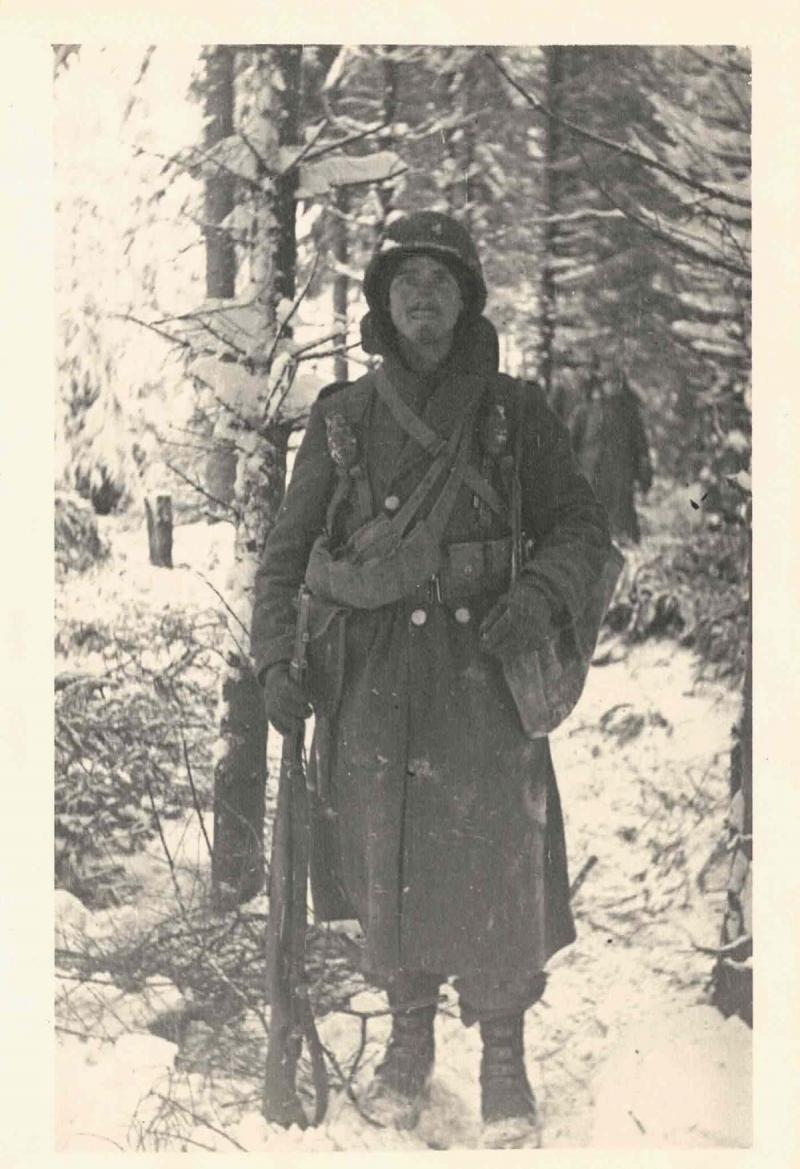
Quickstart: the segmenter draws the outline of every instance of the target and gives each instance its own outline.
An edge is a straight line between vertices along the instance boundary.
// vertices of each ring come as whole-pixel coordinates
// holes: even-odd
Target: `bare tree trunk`
[[[235,176],[221,168],[206,179],[205,188],[204,231],[206,254],[206,296],[210,299],[232,299],[235,295],[237,262],[235,246],[229,230],[221,225],[235,207],[236,191]],[[235,52],[232,46],[218,45],[207,50],[205,57],[204,109],[206,117],[204,132],[204,146],[209,149],[233,133],[235,100],[234,90],[235,72]],[[206,459],[205,475],[209,494],[223,506],[218,509],[216,504],[211,504],[212,518],[219,519],[224,513],[224,505],[232,503],[236,460],[235,450],[231,442],[215,435],[213,447]]]
[[[298,168],[291,168],[288,173],[280,176],[276,184],[275,213],[277,233],[275,296],[293,300],[296,292],[297,245],[296,240],[296,194],[298,179]],[[302,45],[284,45],[274,48],[276,63],[283,81],[281,108],[277,115],[278,142],[279,146],[295,145],[299,140],[299,101],[301,89]]]
[[[449,60],[442,74],[445,90],[445,99],[448,109],[459,111],[460,117],[457,125],[448,127],[442,131],[443,143],[447,160],[447,165],[443,192],[449,214],[458,214],[459,200],[457,191],[461,176],[461,161],[458,146],[458,139],[463,123],[463,110],[464,72],[460,62],[461,49],[454,48],[449,51]]]
[[[173,514],[171,497],[167,495],[158,495],[152,505],[149,499],[145,499],[150,563],[155,566],[173,567],[172,557],[173,537]]]
[[[558,173],[555,167],[561,157],[563,132],[559,123],[553,119],[546,119],[544,126],[544,162],[542,172],[542,198],[545,221],[542,226],[542,272],[540,289],[541,307],[539,326],[539,355],[538,380],[551,404],[562,414],[561,403],[556,400],[554,381],[555,335],[557,315],[556,290],[553,272],[556,232],[555,224],[549,220],[559,212],[559,188]],[[563,47],[551,46],[544,49],[546,105],[556,113],[559,108],[563,66]]]
[[[260,436],[258,459],[250,459],[249,473],[238,478],[242,488],[235,499],[243,517],[237,527],[235,550],[235,607],[241,618],[241,628],[232,631],[225,656],[226,666],[222,676],[219,730],[221,749],[214,771],[214,835],[212,865],[212,892],[219,907],[247,901],[263,886],[265,867],[264,848],[267,772],[266,741],[267,731],[263,693],[244,643],[248,641],[253,579],[258,558],[281,501],[285,479],[289,427],[272,426]]]
[[[394,146],[394,133],[393,126],[397,113],[398,71],[395,56],[396,45],[386,45],[381,55],[381,67],[383,82],[383,100],[382,107],[383,119],[387,124],[378,137],[379,149],[390,151]],[[392,208],[395,196],[395,185],[388,183],[378,185],[377,191],[382,211],[381,223],[377,226],[379,235]]]
[[[229,230],[222,226],[223,220],[234,210],[236,193],[234,175],[221,169],[206,179],[205,190],[205,215],[204,232],[206,248],[206,293],[209,298],[232,298],[235,294],[236,266],[235,248]],[[205,116],[204,144],[208,149],[233,133],[235,52],[231,46],[219,45],[207,51],[205,59]]]
[[[264,369],[259,394],[246,410],[248,425],[244,430],[232,414],[225,421],[237,445],[234,500],[237,521],[230,607],[237,617],[229,632],[221,690],[220,745],[214,775],[214,854],[212,864],[212,890],[218,906],[247,900],[262,887],[265,869],[263,842],[266,793],[266,725],[262,691],[254,672],[248,648],[254,578],[259,558],[284,492],[289,425],[271,416],[268,403],[271,369]],[[263,311],[263,353],[268,355],[278,326],[276,312],[279,300],[295,296],[295,178],[279,179],[278,147],[297,138],[297,102],[301,47],[297,46],[258,46],[257,97],[262,133],[264,194],[256,207],[251,262],[252,297]]]
[[[337,268],[334,275],[333,296],[334,325],[336,332],[335,345],[337,350],[334,360],[334,376],[337,381],[348,381],[348,362],[345,349],[347,336],[349,293],[349,278],[345,269],[348,261],[348,226],[347,215],[349,207],[349,200],[347,192],[343,187],[336,192],[333,225],[333,253]]]

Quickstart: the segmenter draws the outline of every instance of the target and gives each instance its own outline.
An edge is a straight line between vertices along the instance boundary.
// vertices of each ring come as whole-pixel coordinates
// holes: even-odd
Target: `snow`
[[[56,969],[56,1010],[62,1025],[77,1033],[98,1036],[105,1040],[133,1039],[139,1033],[148,1031],[159,1019],[176,1011],[183,1005],[184,1000],[180,990],[168,979],[150,975],[141,991],[130,993],[123,992],[115,985],[107,972],[96,972],[89,981],[79,981],[73,973]],[[143,1040],[148,1035],[139,1035]]]
[[[551,960],[545,996],[526,1015],[526,1062],[541,1111],[544,1149],[743,1148],[751,1142],[751,1031],[736,1019],[726,1020],[708,1004],[705,989],[713,959],[699,948],[717,946],[728,861],[718,850],[727,808],[727,760],[739,697],[720,683],[697,682],[694,658],[670,643],[647,642],[626,652],[611,644],[608,664],[591,669],[584,696],[570,719],[550,739],[565,815],[572,878],[595,857],[573,901],[579,940]],[[135,904],[93,912],[66,891],[56,894],[56,943],[61,948],[100,953],[100,969],[82,983],[70,969],[59,968],[56,979],[58,1150],[73,1152],[108,1149],[169,1151],[209,1149],[287,1154],[480,1148],[478,1029],[462,1026],[454,990],[445,986],[436,1024],[437,1057],[430,1102],[412,1133],[380,1130],[363,1118],[332,1070],[329,1112],[320,1128],[282,1130],[265,1122],[259,1111],[260,1084],[234,1070],[200,1074],[203,1052],[214,1053],[220,1034],[204,1020],[192,1018],[177,1045],[151,1032],[186,1006],[186,996],[166,977],[152,976],[139,987],[117,986],[103,959],[120,937],[137,938],[175,906],[171,873],[157,839],[124,863],[139,890]],[[317,1018],[320,1036],[346,1077],[358,1058],[351,1086],[358,1099],[382,1053],[390,1024],[385,996],[352,974],[353,993],[345,1005]],[[176,568],[169,575],[169,606],[208,607],[211,596],[199,573],[223,582],[232,547],[228,525],[194,524],[175,529]],[[148,566],[142,532],[117,532],[114,565],[103,579],[121,604],[133,589],[151,605],[164,604],[164,571]],[[182,898],[199,905],[208,887],[209,854],[197,817],[190,814],[163,824]],[[265,1045],[259,1013],[249,1011],[238,1019],[239,1034]],[[262,893],[241,911],[255,923],[268,907]],[[356,938],[354,923],[343,923],[332,933]],[[337,980],[350,972],[332,963]]]
[[[404,173],[407,168],[395,151],[376,151],[364,156],[331,155],[320,160],[300,163],[297,195],[301,198],[309,199],[327,194],[335,188],[348,185],[384,181]],[[281,153],[281,162],[284,169],[291,165],[298,153],[296,148],[284,148]]]
[[[592,1144],[601,1147],[646,1147],[749,1146],[752,1142],[750,1085],[752,1056],[751,1031],[737,1016],[726,1020],[712,1007],[700,1005],[630,1024],[598,1078]]]
[[[161,1087],[166,1087],[177,1050],[176,1045],[150,1035],[131,1034],[122,1036],[113,1044],[106,1047],[83,1043],[71,1036],[61,1036],[57,1045],[56,1074],[58,1087],[56,1126],[58,1152],[128,1150],[135,1126],[134,1119],[144,1099]]]

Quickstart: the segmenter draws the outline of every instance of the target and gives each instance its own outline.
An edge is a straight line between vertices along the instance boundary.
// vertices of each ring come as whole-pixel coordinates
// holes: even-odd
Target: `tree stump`
[[[160,495],[155,498],[155,506],[151,504],[150,500],[145,499],[150,563],[155,566],[160,566],[172,568],[173,516],[171,496],[166,495]]]

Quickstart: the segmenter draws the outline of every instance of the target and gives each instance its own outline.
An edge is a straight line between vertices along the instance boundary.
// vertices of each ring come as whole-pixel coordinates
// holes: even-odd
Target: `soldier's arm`
[[[304,575],[311,546],[324,527],[327,503],[332,489],[334,468],[328,452],[324,414],[319,401],[312,408],[307,428],[297,453],[290,482],[272,530],[267,539],[256,575],[251,633],[251,651],[258,676],[274,662],[291,660],[296,614],[294,602]]]
[[[523,529],[534,538],[534,554],[524,574],[545,595],[556,615],[566,610],[574,619],[581,614],[610,548],[610,538],[606,514],[575,462],[568,431],[548,406],[541,391],[534,389],[525,395],[520,469]]]

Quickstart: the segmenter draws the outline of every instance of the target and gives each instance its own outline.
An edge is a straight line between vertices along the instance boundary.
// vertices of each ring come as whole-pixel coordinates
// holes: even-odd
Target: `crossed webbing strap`
[[[384,368],[380,366],[375,375],[375,384],[377,392],[392,413],[398,424],[430,454],[436,457],[445,445],[445,440],[411,409],[392,386]],[[499,517],[506,518],[508,514],[508,509],[499,495],[479,472],[470,463],[465,463],[463,471],[463,480],[469,488],[491,508]],[[468,414],[471,413],[477,396],[484,387],[479,384],[469,404]]]
[[[467,410],[455,426],[447,440],[442,440],[437,436],[437,452],[425,474],[397,513],[385,523],[393,534],[393,539],[400,542],[442,473],[449,468],[449,472],[442,488],[431,508],[426,521],[430,534],[438,540],[442,536],[455,502],[458,491],[465,478],[469,448],[469,432],[480,395],[478,390],[467,404]]]
[[[439,517],[445,508],[448,516],[454,502],[457,490],[462,480],[467,451],[467,443],[464,436],[464,418],[454,428],[447,441],[440,440],[438,452],[422,478],[403,505],[390,522],[397,531],[399,537],[403,535],[446,465],[451,465],[451,470],[440,495],[431,510],[430,518],[433,523],[433,516]]]

